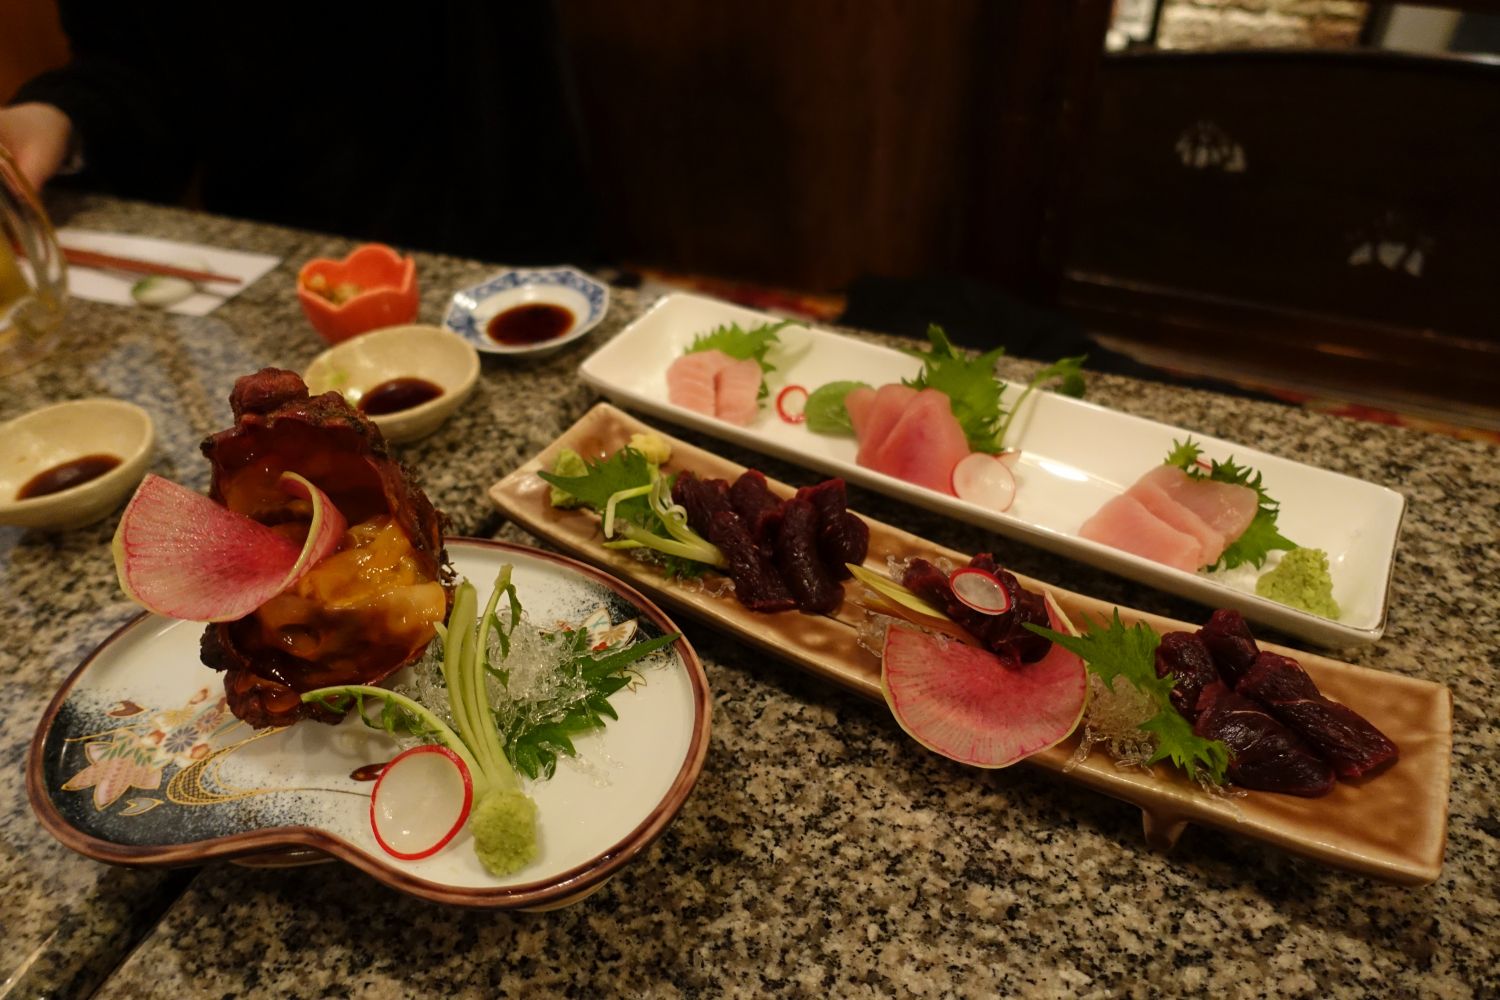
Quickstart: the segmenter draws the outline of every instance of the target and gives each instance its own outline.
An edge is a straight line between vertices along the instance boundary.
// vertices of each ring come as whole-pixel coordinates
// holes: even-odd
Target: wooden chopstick
[[[210,282],[242,284],[244,279],[212,272],[194,270],[160,263],[111,255],[82,249],[62,247],[63,256],[68,263],[75,266],[117,270],[133,273],[176,277],[195,282]]]

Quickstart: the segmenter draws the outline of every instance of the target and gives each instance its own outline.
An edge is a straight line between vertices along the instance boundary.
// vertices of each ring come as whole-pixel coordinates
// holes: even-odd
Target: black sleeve
[[[79,183],[125,196],[157,200],[176,200],[185,188],[191,171],[191,152],[181,125],[188,116],[181,85],[183,62],[194,41],[179,26],[192,23],[192,14],[175,3],[145,5],[91,0],[59,0],[59,13],[73,56],[64,68],[44,73],[23,85],[14,99],[16,103],[34,101],[55,105],[70,117],[85,160]]]

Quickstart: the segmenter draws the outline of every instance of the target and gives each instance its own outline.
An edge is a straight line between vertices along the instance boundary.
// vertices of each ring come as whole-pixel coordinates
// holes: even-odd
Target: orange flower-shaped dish
[[[370,330],[413,322],[419,305],[415,261],[382,244],[366,244],[357,248],[342,260],[317,258],[307,262],[298,273],[298,298],[309,321],[326,342],[337,343]]]

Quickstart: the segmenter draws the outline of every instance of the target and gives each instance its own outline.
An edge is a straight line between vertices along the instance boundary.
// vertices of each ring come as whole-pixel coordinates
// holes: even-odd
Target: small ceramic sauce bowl
[[[480,365],[475,348],[448,331],[430,325],[405,325],[372,331],[337,344],[314,359],[303,376],[312,395],[337,390],[356,408],[372,403],[372,392],[400,397],[404,385],[391,385],[396,380],[419,380],[441,389],[441,394],[416,405],[386,413],[365,413],[391,442],[412,441],[432,433],[451,415],[476,386]]]
[[[505,271],[455,293],[443,321],[444,327],[459,335],[480,351],[493,354],[533,356],[547,355],[582,337],[602,320],[608,309],[609,294],[607,285],[572,267],[552,267]],[[559,322],[547,330],[548,336],[534,342],[507,342],[497,339],[489,332],[492,321],[501,321],[519,310],[552,307]]]
[[[59,403],[26,413],[0,426],[0,523],[46,530],[63,530],[83,526],[104,518],[125,501],[147,471],[155,438],[154,424],[148,412],[135,404],[108,398],[93,398]],[[55,492],[18,500],[18,494],[36,477],[71,462],[91,456],[109,456],[119,462],[99,476]]]
[[[333,344],[375,329],[412,322],[417,317],[419,298],[414,259],[401,257],[395,250],[382,244],[364,244],[341,260],[319,258],[308,261],[299,271],[297,291],[305,315],[323,339]]]

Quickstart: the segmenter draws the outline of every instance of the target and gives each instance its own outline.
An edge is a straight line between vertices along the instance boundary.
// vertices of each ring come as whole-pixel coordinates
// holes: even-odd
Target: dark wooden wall
[[[1206,349],[1254,368],[1304,372],[1318,381],[1378,385],[1500,408],[1500,283],[1494,279],[1496,234],[1500,225],[1500,63],[1461,57],[1425,58],[1383,51],[1125,54],[1107,59],[1100,75],[1098,119],[1089,144],[1063,300],[1093,327],[1191,351]]]
[[[1034,297],[1051,295],[1060,270],[1060,240],[1086,104],[1108,16],[1107,0],[770,0],[759,2],[560,0],[564,44],[572,64],[609,251],[634,262],[824,290],[840,288],[860,274],[964,273],[979,276]]]

